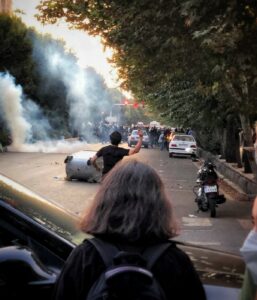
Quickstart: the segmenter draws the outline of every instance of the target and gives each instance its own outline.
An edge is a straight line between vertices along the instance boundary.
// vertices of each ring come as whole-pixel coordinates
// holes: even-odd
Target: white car
[[[132,134],[129,134],[128,139],[128,146],[131,147],[136,145],[139,139],[138,130],[134,130],[130,133]],[[142,145],[146,148],[150,147],[149,146],[149,136],[145,130],[143,130],[143,140]]]
[[[169,157],[178,156],[187,156],[194,157],[196,156],[197,146],[195,138],[191,135],[181,134],[175,134],[171,139],[170,143],[169,144]]]

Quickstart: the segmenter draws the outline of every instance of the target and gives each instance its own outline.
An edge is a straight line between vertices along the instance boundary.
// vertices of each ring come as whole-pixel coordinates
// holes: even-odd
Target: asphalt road
[[[197,213],[197,210],[192,189],[195,183],[197,168],[197,164],[188,159],[182,158],[169,158],[167,151],[161,151],[158,149],[141,149],[140,153],[134,156],[152,165],[158,172],[163,180],[168,194],[172,200],[174,208],[174,214],[178,222],[181,229],[180,235],[176,238],[177,240],[186,241],[191,243],[234,253],[238,253],[243,242],[251,227],[250,215],[251,211],[251,203],[242,201],[235,200],[229,195],[226,203],[217,208],[217,218],[210,218],[208,212],[203,212]],[[0,173],[22,184],[53,202],[76,214],[80,214],[84,209],[92,200],[100,184],[65,180],[66,175],[64,160],[68,153],[17,153],[7,152],[5,153],[0,153]],[[82,145],[81,150],[96,150],[103,145]],[[74,151],[70,151],[69,154],[79,150],[77,147]]]

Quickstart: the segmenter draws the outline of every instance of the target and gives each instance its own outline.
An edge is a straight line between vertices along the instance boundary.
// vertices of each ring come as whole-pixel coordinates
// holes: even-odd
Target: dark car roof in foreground
[[[48,229],[53,231],[65,239],[66,239],[75,244],[83,240],[86,236],[79,231],[77,227],[78,217],[53,202],[48,200],[27,188],[20,184],[5,176],[0,174],[0,199],[6,203],[20,212],[26,215],[32,219]]]
[[[19,218],[30,218],[41,227],[51,231],[60,236],[71,244],[71,248],[80,243],[86,238],[90,238],[77,229],[78,217],[70,213],[63,208],[59,207],[54,203],[38,195],[25,187],[0,174],[0,207],[5,205],[5,209],[11,209],[13,214],[15,210],[19,210]],[[244,268],[243,260],[240,256],[185,243],[176,242],[178,247],[182,249],[189,255],[202,279],[206,283],[225,286],[240,287],[242,283]]]

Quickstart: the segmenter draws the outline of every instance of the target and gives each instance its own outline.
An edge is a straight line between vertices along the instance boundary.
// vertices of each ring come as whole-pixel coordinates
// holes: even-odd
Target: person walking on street
[[[170,129],[168,127],[166,130],[165,128],[164,135],[164,149],[165,147],[167,151],[169,150],[169,146],[170,138],[172,133]]]
[[[164,294],[161,299],[175,299],[186,300],[190,299],[205,300],[206,296],[202,283],[189,256],[174,243],[170,239],[176,235],[178,231],[174,217],[172,204],[164,188],[164,184],[159,175],[152,167],[145,163],[133,159],[118,162],[105,177],[91,205],[87,207],[80,221],[80,229],[85,233],[94,237],[93,241],[87,239],[75,248],[67,259],[55,285],[53,300],[85,300],[98,284],[102,284],[101,275],[106,274],[104,261],[94,244],[95,239],[113,245],[124,253],[129,253],[139,256],[146,251],[164,244],[167,246],[151,269],[153,275]],[[123,257],[118,255],[113,258],[114,263]],[[124,297],[118,299],[128,299],[128,295],[123,295]],[[136,277],[138,281],[142,277]],[[130,289],[134,289],[133,284]],[[131,300],[136,298],[129,298]]]
[[[139,139],[135,147],[136,148],[126,149],[118,146],[120,145],[122,139],[122,135],[117,131],[112,132],[110,136],[111,145],[106,146],[97,151],[97,153],[89,160],[89,164],[92,164],[96,169],[100,171],[100,169],[96,163],[96,159],[100,157],[103,157],[103,166],[102,175],[105,176],[115,165],[118,161],[122,160],[124,156],[129,156],[135,154],[139,152],[141,148],[143,139],[143,134],[142,130],[138,130]]]
[[[164,145],[165,141],[164,133],[163,130],[159,136],[158,141],[159,147],[161,151],[164,149]]]

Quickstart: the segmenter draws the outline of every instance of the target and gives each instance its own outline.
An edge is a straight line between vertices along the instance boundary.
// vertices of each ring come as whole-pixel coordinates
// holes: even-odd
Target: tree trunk
[[[253,156],[253,154],[245,149],[244,148],[245,147],[249,147],[253,146],[252,137],[251,125],[249,117],[242,114],[240,114],[240,118],[241,124],[243,130],[243,154],[244,172],[247,173],[252,173],[252,171],[251,162],[254,160],[252,156]]]
[[[242,162],[241,154],[240,149],[241,149],[240,144],[241,140],[240,139],[240,130],[238,127],[235,134],[236,134],[236,145],[237,143],[236,147],[235,152],[236,150],[236,156],[237,166],[238,168],[242,168],[243,167]]]
[[[244,146],[246,147],[253,146],[252,138],[252,134],[251,125],[249,117],[242,114],[240,114],[239,117],[240,117],[241,125],[243,130],[244,136]]]
[[[235,117],[231,115],[230,114],[227,118],[226,138],[225,158],[228,163],[233,163],[237,162],[237,153],[239,146],[237,135],[238,135],[238,129],[237,122]]]
[[[213,135],[215,143],[214,148],[215,153],[213,154],[218,154],[222,156],[223,152],[222,150],[223,134],[222,136],[223,132],[223,128],[219,127],[215,127],[217,128],[214,128]]]
[[[224,158],[226,157],[226,153],[227,139],[227,129],[225,128],[223,128],[222,136],[221,151],[221,157]]]

